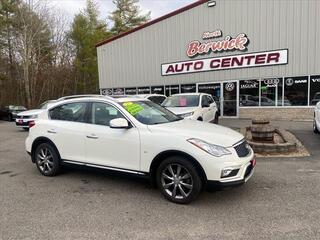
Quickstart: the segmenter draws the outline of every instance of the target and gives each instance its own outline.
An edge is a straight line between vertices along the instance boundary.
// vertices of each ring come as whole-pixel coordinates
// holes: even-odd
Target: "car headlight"
[[[188,139],[187,141],[199,148],[214,156],[219,157],[224,155],[228,155],[232,153],[227,149],[224,147],[208,143],[204,141],[199,139],[191,138],[192,139]]]
[[[35,119],[38,118],[38,115],[31,115],[30,117],[31,119]]]
[[[180,114],[179,116],[182,118],[190,117],[191,116],[195,113],[194,112],[190,112],[188,113]]]

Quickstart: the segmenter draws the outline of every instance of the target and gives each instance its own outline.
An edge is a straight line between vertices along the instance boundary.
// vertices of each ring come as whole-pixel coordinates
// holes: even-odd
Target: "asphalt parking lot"
[[[151,188],[148,181],[142,178],[138,178],[89,169],[69,168],[60,175],[53,178],[43,177],[32,163],[24,148],[24,141],[28,132],[16,129],[12,123],[0,121],[0,239],[167,239],[313,239],[320,239],[320,157],[319,153],[320,137],[312,133],[311,124],[305,123],[311,127],[293,128],[293,132],[304,142],[313,156],[304,158],[258,159],[255,174],[248,183],[240,187],[211,192],[203,192],[196,201],[188,205],[178,205],[166,201],[156,189]]]

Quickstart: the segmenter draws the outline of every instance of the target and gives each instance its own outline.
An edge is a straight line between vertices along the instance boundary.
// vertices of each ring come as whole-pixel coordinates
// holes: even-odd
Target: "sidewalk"
[[[288,121],[282,120],[280,121],[270,121],[271,125],[288,130],[294,131],[298,130],[298,131],[302,130],[303,131],[311,131],[312,133],[312,121]],[[233,128],[241,128],[252,125],[251,124],[251,119],[242,119],[220,118],[219,120],[219,124],[225,126]]]

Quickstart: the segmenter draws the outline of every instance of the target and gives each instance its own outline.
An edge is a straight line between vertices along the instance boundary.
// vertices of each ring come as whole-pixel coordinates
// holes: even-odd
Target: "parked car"
[[[316,92],[314,95],[313,99],[310,101],[310,105],[316,105],[320,100],[320,92]]]
[[[320,102],[318,102],[315,107],[314,110],[313,128],[314,133],[319,134],[320,132]]]
[[[103,96],[66,100],[58,102],[43,111],[36,120],[30,123],[29,135],[26,140],[26,150],[31,156],[32,161],[44,176],[57,176],[64,164],[72,164],[99,168],[147,176],[157,185],[165,198],[176,203],[189,203],[197,197],[204,186],[231,186],[245,183],[253,174],[256,161],[252,150],[240,133],[225,127],[181,118],[159,105],[148,100],[135,98],[114,98]]]
[[[139,94],[135,95],[132,95],[132,97],[142,98],[143,99],[147,99],[151,101],[160,105],[162,104],[167,97],[165,95],[159,94]]]
[[[20,112],[15,119],[16,127],[26,129],[24,130],[28,130],[29,128],[29,122],[31,122],[35,120],[41,112],[48,108],[50,105],[56,102],[56,100],[48,100],[43,103],[36,109]]]
[[[175,94],[169,97],[163,102],[162,106],[163,106],[180,117],[190,119],[202,121],[207,122],[211,122],[218,123],[218,110],[217,106],[215,102],[210,94],[202,93],[184,93],[182,94]]]
[[[10,105],[2,108],[0,108],[0,119],[11,121],[15,120],[17,116],[17,114],[28,109],[23,106],[18,106]]]

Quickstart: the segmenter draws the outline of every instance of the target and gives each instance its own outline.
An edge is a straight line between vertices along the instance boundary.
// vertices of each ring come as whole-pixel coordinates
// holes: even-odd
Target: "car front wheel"
[[[157,171],[157,184],[165,198],[172,202],[176,203],[185,204],[189,203],[196,198],[199,194],[202,188],[202,183],[201,179],[192,163],[186,159],[182,157],[178,156],[173,156],[166,159],[161,163]]]
[[[45,176],[54,176],[58,174],[60,170],[60,158],[58,153],[57,150],[48,143],[42,143],[36,148],[35,155],[35,162],[37,167],[41,174]]]

